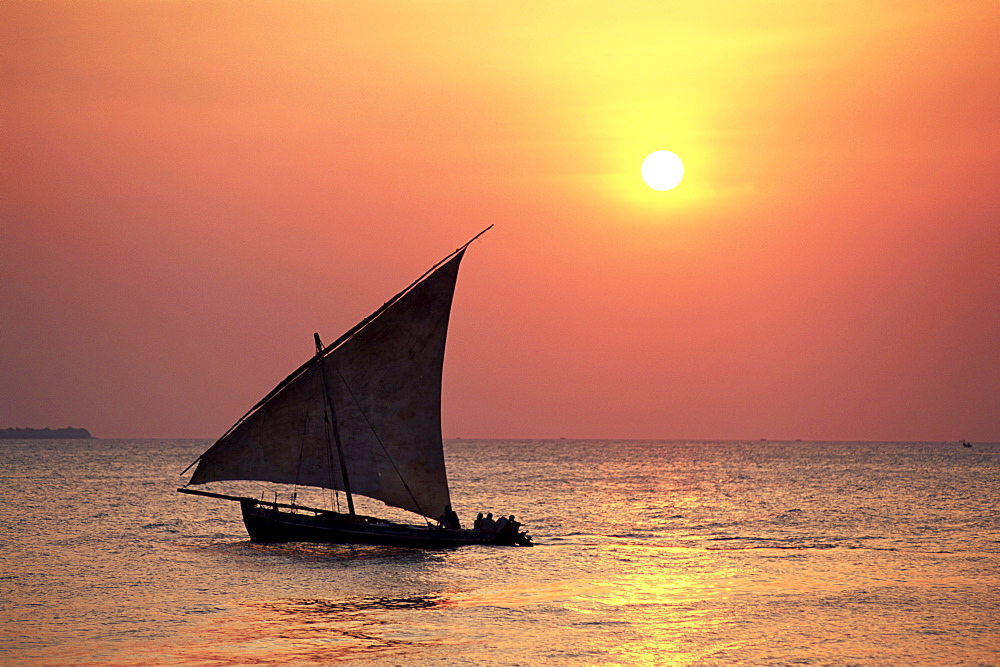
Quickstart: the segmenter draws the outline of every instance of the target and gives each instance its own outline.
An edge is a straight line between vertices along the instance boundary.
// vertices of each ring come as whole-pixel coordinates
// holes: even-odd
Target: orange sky
[[[1000,5],[996,2],[584,2],[177,2],[8,0],[0,5],[0,426],[83,426],[99,437],[215,437],[312,352],[314,330],[330,341],[480,229],[497,226],[470,250],[460,275],[445,371],[444,434],[454,437],[725,438],[1000,440]],[[653,192],[638,177],[645,154],[670,149],[686,161],[686,179],[671,192]]]

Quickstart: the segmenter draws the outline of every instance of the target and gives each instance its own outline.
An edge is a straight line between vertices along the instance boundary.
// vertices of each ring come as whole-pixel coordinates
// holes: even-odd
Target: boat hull
[[[401,524],[372,518],[328,512],[310,514],[285,511],[244,499],[241,504],[244,522],[251,541],[260,543],[309,542],[380,545],[436,549],[449,548],[475,544],[503,546],[531,546],[530,539],[523,535],[485,532],[462,529],[457,530]]]

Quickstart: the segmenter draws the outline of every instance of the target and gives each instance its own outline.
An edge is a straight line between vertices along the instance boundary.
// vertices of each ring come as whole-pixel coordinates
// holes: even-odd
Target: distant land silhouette
[[[52,429],[48,428],[39,429],[31,428],[15,428],[0,429],[0,439],[88,439],[92,438],[88,430],[84,428],[72,428],[74,427]]]

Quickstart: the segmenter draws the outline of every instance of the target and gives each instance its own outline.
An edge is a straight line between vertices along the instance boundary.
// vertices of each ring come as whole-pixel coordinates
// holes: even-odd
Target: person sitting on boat
[[[479,512],[474,522],[473,530],[478,531],[482,531],[482,524],[484,520],[484,516],[482,512]]]
[[[495,522],[491,512],[486,514],[486,516],[481,522],[479,530],[483,532],[495,532]]]
[[[516,522],[514,514],[508,517],[502,518],[496,522],[496,532],[501,534],[508,539],[515,539],[518,535],[519,529],[521,525],[520,522]]]
[[[444,528],[455,529],[460,529],[460,521],[457,513],[453,510],[451,505],[446,505],[444,512],[438,520],[440,526]]]

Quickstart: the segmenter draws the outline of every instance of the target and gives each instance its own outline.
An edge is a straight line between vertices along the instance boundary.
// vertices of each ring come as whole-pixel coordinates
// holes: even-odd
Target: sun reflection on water
[[[688,665],[705,657],[707,649],[692,642],[692,637],[725,636],[724,629],[732,620],[719,612],[720,606],[716,600],[729,595],[731,578],[736,574],[732,566],[706,567],[706,560],[686,548],[629,544],[604,547],[602,558],[613,562],[604,566],[606,572],[614,572],[615,576],[599,582],[587,594],[575,596],[568,607],[580,615],[595,619],[579,621],[572,626],[584,632],[597,630],[602,635],[611,624],[618,624],[615,632],[619,640],[611,650],[624,664]],[[714,643],[712,651],[718,650],[720,644]]]

